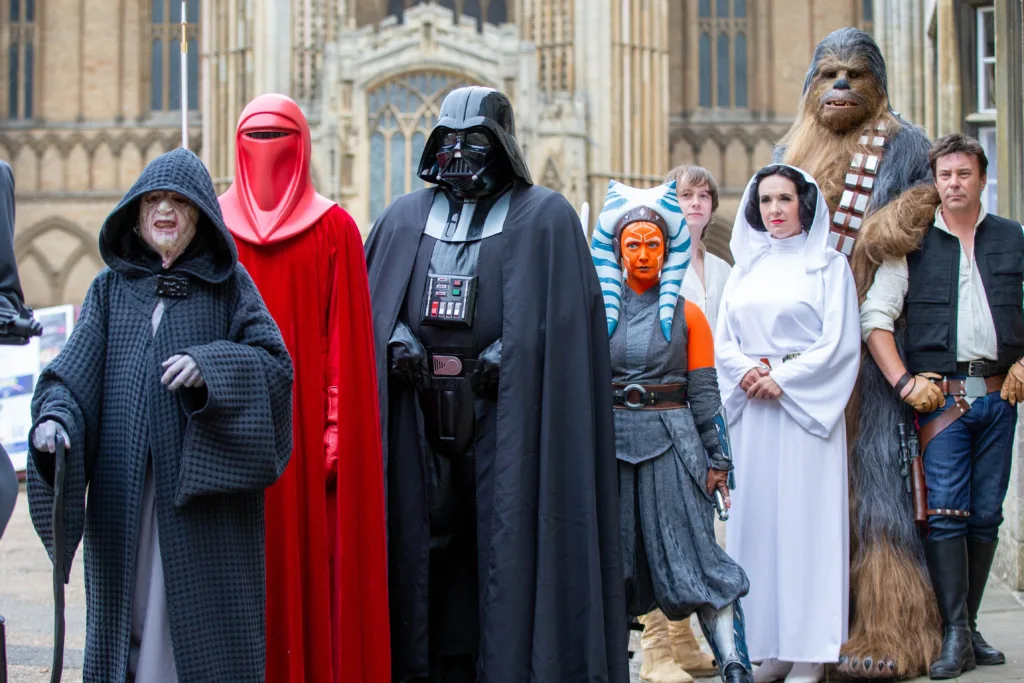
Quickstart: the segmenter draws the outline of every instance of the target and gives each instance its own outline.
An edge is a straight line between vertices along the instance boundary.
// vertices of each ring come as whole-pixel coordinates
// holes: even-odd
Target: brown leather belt
[[[662,384],[612,383],[613,392],[614,408],[632,410],[663,410],[688,407],[686,383]]]
[[[949,379],[944,377],[939,380],[930,380],[939,387],[943,394],[948,397],[956,397],[956,401],[937,418],[920,429],[920,452],[924,454],[928,444],[931,440],[970,410],[970,404],[963,398],[968,397],[977,397],[1001,389],[1006,374],[1002,374],[984,378],[976,377],[969,377],[965,379]]]
[[[969,377],[955,380],[946,378],[931,381],[938,386],[945,396],[957,398],[955,402],[935,419],[922,427],[919,432],[920,452],[924,456],[928,443],[972,408],[965,398],[969,397],[978,398],[985,394],[996,391],[1000,391],[1006,374],[984,377]],[[943,509],[929,509],[926,514],[934,516],[970,517],[970,512],[965,510]]]

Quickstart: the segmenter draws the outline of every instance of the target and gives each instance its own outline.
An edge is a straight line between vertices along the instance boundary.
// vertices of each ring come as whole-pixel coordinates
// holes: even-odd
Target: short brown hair
[[[692,186],[697,187],[703,185],[707,186],[712,199],[712,213],[716,212],[719,206],[719,190],[716,182],[712,174],[705,168],[698,166],[684,164],[676,167],[667,174],[664,182],[667,183],[674,180],[678,183],[686,183]]]
[[[958,133],[953,133],[940,138],[934,142],[929,152],[929,160],[933,177],[935,176],[938,159],[944,156],[961,153],[974,156],[977,160],[981,175],[987,175],[988,160],[985,151],[977,139]]]

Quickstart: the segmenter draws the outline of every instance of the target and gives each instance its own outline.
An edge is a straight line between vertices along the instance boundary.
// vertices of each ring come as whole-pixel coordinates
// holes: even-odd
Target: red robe
[[[267,683],[391,683],[390,666],[383,476],[372,324],[363,247],[356,225],[344,210],[335,205],[310,227],[282,241],[258,245],[236,238],[240,261],[251,274],[283,336],[294,363],[294,451],[286,471],[266,493]],[[337,430],[328,428],[336,420]]]

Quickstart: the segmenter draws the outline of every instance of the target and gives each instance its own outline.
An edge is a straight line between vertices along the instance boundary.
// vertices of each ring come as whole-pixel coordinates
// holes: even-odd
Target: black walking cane
[[[7,675],[6,638],[5,631],[5,623],[4,618],[0,615],[0,683],[7,683],[8,680]]]
[[[50,683],[60,683],[62,675],[65,638],[65,587],[63,565],[65,541],[64,486],[66,466],[66,452],[63,436],[58,432],[56,439],[54,486],[54,499],[52,513],[53,545],[53,583],[54,605],[54,641],[53,658]]]

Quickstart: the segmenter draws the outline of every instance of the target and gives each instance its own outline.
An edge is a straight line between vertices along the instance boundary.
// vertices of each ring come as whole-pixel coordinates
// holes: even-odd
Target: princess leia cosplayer
[[[728,501],[727,477],[733,466],[718,388],[710,326],[697,305],[679,297],[681,282],[690,262],[691,240],[676,194],[676,181],[652,189],[637,189],[612,181],[594,232],[591,249],[605,304],[612,364],[615,435],[619,477],[619,505],[628,616],[645,615],[657,607],[671,620],[687,619],[696,612],[726,683],[747,683],[752,680],[739,600],[749,590],[746,574],[716,543],[713,522],[715,492]]]
[[[854,281],[845,257],[827,244],[830,215],[824,198],[811,176],[792,166],[772,165],[760,170],[749,183],[735,222],[730,245],[736,263],[725,289],[715,342],[719,383],[733,441],[736,484],[726,550],[748,573],[751,588],[745,604],[750,659],[763,662],[754,675],[755,682],[785,679],[789,683],[812,683],[821,679],[825,663],[838,662],[840,647],[847,637],[848,549],[847,452],[844,411],[858,374],[860,352],[858,302]]]

